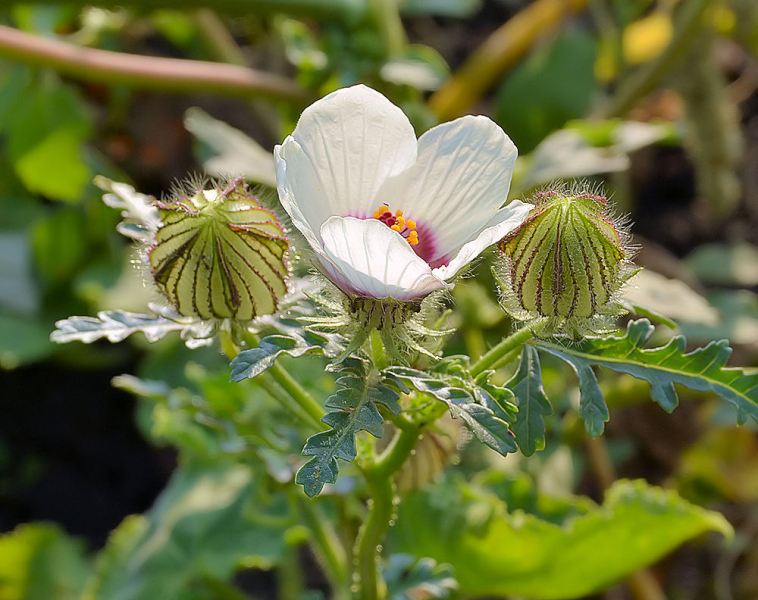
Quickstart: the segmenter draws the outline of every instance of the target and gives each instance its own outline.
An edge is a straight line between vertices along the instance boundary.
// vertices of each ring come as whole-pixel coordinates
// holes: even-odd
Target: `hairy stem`
[[[356,540],[355,565],[358,587],[356,598],[363,600],[379,600],[385,597],[386,591],[384,583],[379,573],[379,558],[381,551],[381,546],[393,515],[394,507],[394,490],[393,475],[399,470],[410,455],[418,439],[420,426],[408,424],[405,428],[399,429],[389,446],[373,464],[364,468],[364,474],[370,495],[368,515],[360,529]]]
[[[470,371],[473,376],[476,376],[495,365],[504,357],[512,352],[516,355],[515,351],[535,336],[535,326],[528,326],[520,329],[511,335],[505,338],[487,352],[473,364]]]
[[[122,84],[146,89],[203,92],[249,97],[260,96],[306,104],[311,95],[291,80],[278,75],[255,70],[236,65],[210,62],[136,55],[82,47],[59,41],[40,37],[0,25],[0,58],[5,58],[32,66],[46,67],[80,80],[109,84]]]

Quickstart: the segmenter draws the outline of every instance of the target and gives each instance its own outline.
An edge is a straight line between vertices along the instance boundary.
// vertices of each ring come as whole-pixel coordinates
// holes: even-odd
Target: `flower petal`
[[[448,281],[453,277],[464,267],[481,254],[485,249],[501,240],[506,235],[521,225],[533,207],[533,205],[514,200],[506,207],[500,210],[485,228],[479,234],[475,239],[464,244],[453,259],[445,266],[434,269],[433,273],[442,279]]]
[[[427,263],[417,256],[404,238],[377,220],[348,217],[331,217],[321,226],[321,237],[323,241],[323,257],[329,261],[325,266],[334,283],[346,292],[372,298],[392,298],[403,301],[421,298],[438,289],[449,287],[441,279],[435,276]]]
[[[433,265],[447,262],[469,241],[479,234],[488,224],[497,210],[506,201],[517,154],[515,145],[499,126],[485,116],[466,116],[430,129],[418,141],[418,160],[410,169],[389,181],[380,193],[394,208],[395,204],[424,228],[425,233],[433,237],[432,255],[424,257]]]
[[[369,217],[383,200],[378,195],[378,190],[385,180],[407,169],[415,161],[417,143],[413,128],[404,113],[381,94],[363,85],[359,85],[333,92],[310,106],[303,112],[293,133],[276,151],[277,163],[291,161],[296,164],[278,169],[278,184],[280,191],[288,192],[291,200],[285,207],[295,219],[292,203],[298,206],[303,218],[309,223],[311,231],[318,232],[323,222],[330,216]],[[295,181],[301,177],[306,181]]]

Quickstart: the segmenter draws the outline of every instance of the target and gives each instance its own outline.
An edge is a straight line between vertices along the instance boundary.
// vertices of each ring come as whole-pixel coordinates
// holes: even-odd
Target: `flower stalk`
[[[492,367],[508,354],[518,355],[515,351],[520,349],[526,343],[535,336],[538,323],[536,323],[523,327],[501,341],[488,351],[478,360],[473,364],[470,370],[471,374],[475,377],[486,370]]]

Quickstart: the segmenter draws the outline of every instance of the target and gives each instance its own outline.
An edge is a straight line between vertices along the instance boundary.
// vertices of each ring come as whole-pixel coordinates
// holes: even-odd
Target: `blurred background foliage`
[[[755,365],[758,352],[758,4],[751,0],[221,0],[217,2],[137,1],[71,2],[2,3],[0,18],[0,532],[0,600],[92,598],[319,598],[329,590],[319,565],[339,574],[339,560],[307,550],[309,539],[352,532],[365,510],[352,493],[360,483],[348,473],[328,495],[308,504],[289,485],[304,433],[257,382],[229,384],[226,363],[214,348],[189,352],[178,340],[110,346],[52,346],[48,336],[56,319],[114,308],[140,310],[154,297],[133,265],[137,258],[115,231],[118,214],[104,205],[91,178],[99,173],[159,197],[188,173],[239,173],[265,187],[274,183],[271,147],[292,129],[298,114],[311,100],[342,86],[364,81],[402,105],[420,134],[434,124],[469,112],[489,114],[511,135],[521,152],[511,196],[520,198],[556,179],[589,178],[603,184],[621,212],[630,213],[643,267],[627,298],[659,320],[675,319],[692,345],[727,336],[735,348],[734,364]],[[682,407],[670,416],[648,401],[648,387],[628,377],[606,374],[600,381],[613,414],[605,442],[586,440],[577,417],[577,389],[564,365],[545,359],[543,377],[556,410],[547,415],[547,449],[530,457],[499,458],[460,439],[457,427],[430,435],[406,477],[408,494],[390,540],[393,556],[386,567],[392,598],[452,597],[451,561],[463,597],[748,599],[758,597],[758,442],[751,426],[740,429],[710,396],[682,392]],[[478,276],[456,286],[453,319],[460,329],[450,351],[479,355],[509,328],[482,265]],[[297,362],[298,380],[323,395],[335,387],[318,359]],[[156,74],[155,59],[184,60],[190,75],[181,78],[172,62]],[[640,528],[655,532],[645,547],[629,546]]]

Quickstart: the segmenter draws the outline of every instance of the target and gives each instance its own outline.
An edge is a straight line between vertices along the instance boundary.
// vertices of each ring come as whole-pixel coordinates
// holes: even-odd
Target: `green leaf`
[[[388,587],[387,596],[391,600],[413,600],[417,598],[447,600],[455,597],[458,587],[450,565],[439,565],[432,559],[426,558],[418,559],[406,554],[392,554],[384,568],[384,578]]]
[[[54,79],[35,81],[36,77],[27,77],[21,72],[15,72],[21,83],[12,88],[7,107],[12,117],[0,125],[0,131],[7,135],[7,153],[19,178],[30,191],[42,194],[50,198],[74,202],[79,200],[91,178],[91,171],[83,159],[82,147],[89,136],[91,126],[82,101],[73,90]]]
[[[202,144],[203,165],[206,172],[214,176],[244,176],[247,180],[264,184],[270,187],[276,187],[276,176],[273,155],[254,140],[241,131],[220,120],[215,119],[199,108],[190,108],[185,115],[185,126]]]
[[[737,409],[739,422],[744,422],[748,416],[758,422],[758,372],[748,373],[741,369],[724,367],[732,351],[726,339],[714,342],[685,354],[686,342],[683,336],[675,336],[664,346],[648,349],[644,347],[654,329],[648,320],[642,319],[629,323],[625,334],[618,337],[612,336],[586,339],[573,346],[561,346],[550,343],[539,343],[538,347],[568,362],[579,373],[584,417],[589,430],[595,430],[605,406],[590,365],[602,366],[650,382],[652,399],[670,413],[679,401],[673,384],[679,384],[697,391],[712,392],[732,404]]]
[[[390,380],[403,388],[412,388],[445,403],[448,407],[453,417],[462,419],[466,425],[479,440],[497,452],[504,455],[516,451],[517,447],[507,422],[502,417],[506,415],[501,407],[494,406],[499,414],[495,413],[492,408],[480,402],[464,387],[465,383],[460,380],[451,382],[411,368],[397,366],[388,368],[384,372]]]
[[[366,362],[353,358],[344,361],[338,368],[341,375],[337,381],[338,390],[328,398],[324,407],[329,411],[321,420],[332,428],[315,434],[308,439],[302,453],[313,458],[299,469],[296,478],[296,483],[302,485],[307,495],[314,496],[320,493],[326,483],[335,483],[338,473],[337,459],[353,461],[357,455],[355,436],[360,431],[367,431],[378,439],[383,433],[383,419],[378,409],[378,405],[383,405],[394,414],[399,413],[398,394],[397,390],[383,383],[377,374],[370,371]]]
[[[272,366],[280,356],[284,354],[293,357],[298,357],[310,354],[324,355],[329,357],[336,356],[341,348],[338,344],[335,335],[314,332],[302,329],[289,328],[288,335],[278,334],[269,335],[261,339],[257,347],[240,352],[233,360],[231,364],[231,379],[236,382],[255,377]]]
[[[51,341],[58,343],[68,343],[74,341],[89,343],[105,338],[112,343],[117,343],[136,333],[141,332],[149,342],[155,342],[171,332],[179,332],[189,345],[201,345],[212,334],[212,324],[190,320],[177,315],[173,318],[155,314],[141,314],[115,310],[113,311],[100,311],[96,317],[73,316],[56,322],[56,330],[50,334]]]
[[[462,485],[452,489],[440,485],[407,498],[401,505],[390,543],[392,550],[430,558],[452,565],[463,597],[516,596],[542,600],[576,598],[595,593],[641,568],[652,564],[684,542],[709,531],[732,535],[731,526],[721,515],[690,504],[674,493],[650,486],[641,481],[619,481],[608,491],[603,505],[591,507],[585,514],[568,518],[563,524],[555,524],[524,513],[509,514],[500,500],[482,490]]]
[[[15,530],[0,537],[0,600],[74,600],[79,598],[87,577],[89,568],[84,556],[83,544],[69,537],[57,525],[42,523],[34,523],[18,526]]]
[[[512,379],[507,383],[507,387],[512,391],[518,402],[518,412],[513,428],[517,442],[523,454],[530,456],[537,450],[542,450],[545,446],[545,429],[544,416],[551,414],[552,408],[544,391],[538,351],[532,346],[527,344],[523,347],[519,367]]]
[[[193,581],[208,578],[229,579],[239,566],[269,568],[279,560],[284,550],[285,528],[291,523],[286,516],[286,499],[256,492],[256,481],[248,468],[237,465],[211,467],[184,466],[178,471],[147,515],[128,517],[114,532],[97,560],[96,574],[89,583],[85,598],[95,600],[148,600],[184,597]]]

